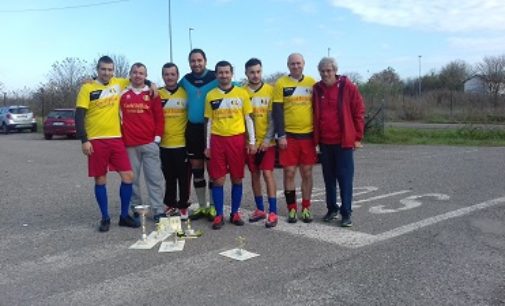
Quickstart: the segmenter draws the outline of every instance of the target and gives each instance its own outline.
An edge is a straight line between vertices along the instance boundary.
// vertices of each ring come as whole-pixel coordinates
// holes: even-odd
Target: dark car
[[[0,107],[0,126],[3,133],[6,134],[13,130],[21,131],[27,129],[33,132],[37,132],[37,125],[35,116],[29,107],[25,106],[17,105],[11,105],[13,106]]]
[[[75,109],[55,109],[49,113],[46,118],[43,125],[44,138],[48,140],[52,139],[53,135],[61,135],[66,136],[69,138],[76,138],[75,115]]]

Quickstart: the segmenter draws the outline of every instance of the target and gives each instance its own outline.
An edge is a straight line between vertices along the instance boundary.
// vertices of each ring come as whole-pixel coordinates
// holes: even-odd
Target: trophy
[[[141,225],[142,229],[142,236],[141,240],[145,242],[147,239],[146,229],[145,224],[146,214],[148,213],[150,206],[148,205],[136,205],[134,208],[135,212],[137,212],[140,216]]]
[[[194,230],[191,225],[191,221],[188,217],[188,219],[186,222],[186,229],[183,231],[182,236],[186,238],[197,238],[203,235],[203,232],[200,230]]]
[[[243,254],[243,250],[245,246],[246,242],[246,238],[242,236],[238,236],[236,239],[238,243],[238,249],[237,247],[236,252],[238,256],[242,256]]]
[[[236,239],[238,246],[239,247],[219,253],[220,255],[231,258],[232,259],[240,261],[243,261],[259,256],[259,254],[247,251],[244,248],[246,244],[246,238],[242,236],[238,236]]]

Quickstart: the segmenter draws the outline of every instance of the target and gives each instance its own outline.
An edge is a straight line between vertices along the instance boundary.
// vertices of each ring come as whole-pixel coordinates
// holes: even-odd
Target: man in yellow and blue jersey
[[[256,210],[252,214],[249,219],[250,222],[256,222],[263,219],[267,219],[264,225],[268,228],[276,226],[278,221],[276,203],[276,185],[273,173],[275,161],[274,127],[271,113],[272,109],[272,103],[273,87],[267,84],[262,81],[262,64],[260,60],[256,58],[251,58],[245,64],[245,73],[248,79],[247,83],[244,87],[248,93],[250,97],[253,110],[252,116],[254,123],[257,148],[257,153],[247,155],[247,164],[251,174],[251,182],[256,206]],[[269,210],[268,218],[263,203],[261,180],[262,173],[264,179],[267,191]]]
[[[212,194],[216,210],[216,216],[213,222],[212,229],[220,229],[224,224],[224,200],[223,187],[228,171],[232,180],[230,222],[241,227],[244,223],[241,218],[239,212],[242,196],[242,180],[244,176],[244,170],[246,154],[252,154],[256,153],[254,124],[251,117],[252,109],[248,93],[242,88],[233,85],[232,81],[233,71],[232,65],[226,61],[221,61],[216,64],[216,71],[218,82],[218,86],[207,94],[205,101],[205,109],[207,144],[205,154],[209,159],[209,174],[213,181]],[[246,148],[246,129],[248,137],[248,143]]]

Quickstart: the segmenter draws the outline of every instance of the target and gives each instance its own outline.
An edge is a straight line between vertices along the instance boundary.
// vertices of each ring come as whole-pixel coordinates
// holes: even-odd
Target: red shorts
[[[291,137],[287,137],[287,149],[279,149],[279,161],[282,166],[315,165],[317,158],[316,149],[312,138],[306,139],[298,139]]]
[[[245,137],[243,133],[239,135],[231,136],[225,136],[211,135],[210,142],[210,150],[209,173],[212,179],[217,179],[226,176],[228,171],[233,179],[240,179],[244,177],[245,155]]]
[[[275,146],[271,146],[265,151],[260,152],[259,150],[255,155],[247,154],[247,164],[250,172],[255,172],[261,170],[268,170],[273,171],[275,162]]]
[[[106,175],[109,169],[111,171],[123,172],[132,170],[126,149],[123,140],[120,138],[112,138],[108,139],[98,139],[90,140],[93,148],[93,153],[88,158],[88,177],[97,177]]]

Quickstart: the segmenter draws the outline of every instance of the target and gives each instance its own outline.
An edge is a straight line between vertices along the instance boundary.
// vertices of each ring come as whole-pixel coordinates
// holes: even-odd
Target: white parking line
[[[297,236],[301,236],[339,245],[344,247],[353,248],[357,248],[369,245],[377,242],[386,240],[400,236],[439,222],[466,215],[475,211],[499,205],[505,203],[505,197],[495,199],[491,200],[429,218],[393,229],[376,235],[355,231],[351,229],[345,229],[337,227],[334,225],[327,225],[315,222],[308,224],[300,222],[293,224],[288,224],[285,220],[281,219],[276,227],[269,230],[276,230]],[[255,225],[264,226],[262,222],[254,223]],[[250,211],[243,210],[244,213],[250,213]]]
[[[433,224],[443,221],[458,217],[463,216],[475,211],[499,205],[505,203],[505,197],[502,197],[487,201],[467,207],[452,211],[436,216],[428,218],[423,220],[399,227],[383,233],[374,236],[376,241],[381,241],[389,239],[400,236]]]

